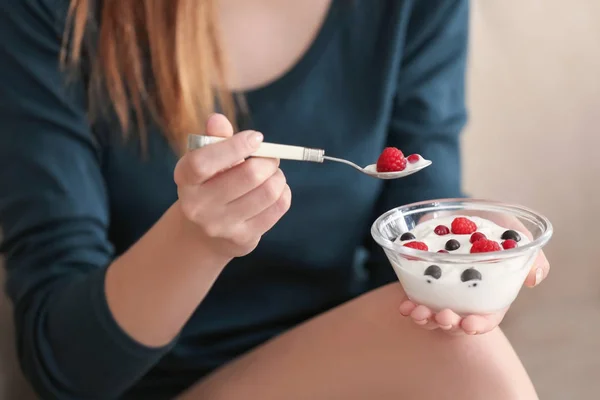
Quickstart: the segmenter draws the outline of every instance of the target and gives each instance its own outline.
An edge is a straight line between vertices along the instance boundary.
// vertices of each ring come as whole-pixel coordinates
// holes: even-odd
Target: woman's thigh
[[[439,331],[426,331],[401,316],[397,309],[403,295],[400,284],[391,284],[362,296],[323,314],[279,336],[218,370],[184,394],[182,399],[271,400],[308,399],[312,400],[393,399],[423,400],[434,399],[488,400],[537,399],[535,391],[520,361],[499,328],[485,335],[452,337]]]

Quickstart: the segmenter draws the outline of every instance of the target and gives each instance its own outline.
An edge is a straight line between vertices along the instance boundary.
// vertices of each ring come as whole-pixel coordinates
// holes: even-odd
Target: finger
[[[259,214],[278,201],[286,187],[286,177],[280,169],[276,169],[274,173],[269,177],[260,185],[243,196],[229,203],[226,207],[226,218],[230,219],[231,223],[235,223],[248,220]]]
[[[234,132],[233,126],[226,116],[222,114],[215,113],[210,116],[207,121],[206,126],[206,135],[210,136],[221,137],[227,138],[233,136]],[[244,161],[240,160],[232,165],[236,165]]]
[[[204,193],[210,194],[211,200],[217,200],[222,203],[226,204],[242,197],[261,185],[275,173],[278,169],[279,163],[279,159],[261,158],[251,158],[214,177],[202,185]]]
[[[540,252],[529,273],[525,281],[525,285],[529,287],[533,287],[538,285],[546,278],[549,273],[550,266],[548,261],[546,257],[543,252]]]
[[[444,331],[444,333],[450,336],[455,337],[465,336],[468,334],[459,326],[457,327],[447,331]]]
[[[463,331],[469,335],[473,335],[486,333],[492,330],[498,326],[502,320],[507,310],[502,311],[497,313],[486,315],[470,315],[464,318],[461,323],[461,327]]]
[[[428,322],[423,325],[419,325],[420,328],[427,330],[435,330],[440,328],[438,323],[433,319],[429,320],[428,321]]]
[[[200,184],[206,181],[222,170],[230,167],[241,160],[245,159],[257,150],[263,139],[263,135],[255,131],[245,131],[237,134],[228,139],[189,152],[180,159],[176,166],[174,174],[175,182],[179,185]]]
[[[246,224],[248,228],[262,235],[263,234],[271,229],[291,207],[291,200],[292,196],[290,187],[286,184],[282,194],[275,204],[272,205],[261,213],[246,221]]]
[[[399,310],[402,316],[409,317],[412,312],[417,306],[416,304],[409,300],[404,300],[400,305]]]
[[[210,136],[223,137],[227,138],[233,136],[234,131],[232,125],[228,119],[224,115],[216,113],[210,116],[207,121],[206,126],[206,135]]]
[[[430,322],[430,320],[433,316],[432,311],[427,307],[423,305],[419,305],[411,312],[410,316],[417,325],[423,326]]]
[[[406,300],[401,303],[400,308],[400,313],[406,317],[411,316],[414,322],[424,329],[429,330],[437,329],[438,325],[435,321],[431,321],[427,320],[426,322],[422,323],[423,322],[417,323],[414,319],[411,315],[414,310],[418,307],[416,304],[409,300]]]
[[[435,319],[441,329],[447,331],[458,328],[460,326],[461,318],[459,315],[449,309],[445,309],[435,315]]]

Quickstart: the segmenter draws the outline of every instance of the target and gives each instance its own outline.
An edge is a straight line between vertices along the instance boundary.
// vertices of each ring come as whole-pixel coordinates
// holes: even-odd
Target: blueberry
[[[480,272],[478,270],[471,268],[470,268],[463,271],[460,278],[462,282],[466,282],[474,280],[482,280],[482,276]]]
[[[513,240],[517,242],[519,242],[521,239],[520,234],[513,230],[507,230],[502,234],[501,239],[506,240]]]
[[[442,273],[441,269],[439,266],[435,265],[431,265],[425,270],[424,274],[425,276],[429,276],[435,279],[439,279],[441,277]]]
[[[405,241],[412,240],[416,239],[414,235],[412,233],[408,232],[402,234],[400,238],[401,241]]]
[[[453,251],[458,249],[460,248],[460,244],[457,240],[453,239],[451,239],[447,241],[445,245],[445,249],[449,251]]]

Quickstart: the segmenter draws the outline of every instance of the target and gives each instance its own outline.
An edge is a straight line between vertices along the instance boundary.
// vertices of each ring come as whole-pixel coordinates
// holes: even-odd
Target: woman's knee
[[[381,314],[376,317],[390,323],[388,335],[396,335],[395,343],[402,366],[404,391],[408,398],[446,398],[504,400],[520,399],[533,400],[537,398],[534,388],[520,360],[502,331],[498,328],[484,335],[472,336],[453,336],[441,330],[427,331],[397,312],[397,308],[404,295],[398,284],[390,284],[364,296],[364,308],[371,308],[371,314]],[[390,308],[394,308],[396,318],[389,319],[382,315],[390,313]]]
[[[448,390],[454,393],[461,393],[460,399],[496,399],[500,400],[519,399],[537,399],[533,386],[522,364],[500,329],[496,329],[488,334],[477,336],[449,337],[441,332],[423,332],[419,348],[428,355],[419,357],[428,360],[417,369],[422,376],[430,378],[432,383],[439,386],[442,391]],[[414,387],[410,388],[415,395],[423,391],[422,387]],[[414,376],[408,383],[419,381]],[[418,364],[419,358],[416,354],[414,358]]]

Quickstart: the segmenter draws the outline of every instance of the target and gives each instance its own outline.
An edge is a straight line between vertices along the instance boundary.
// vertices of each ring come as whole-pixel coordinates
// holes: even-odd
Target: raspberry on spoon
[[[420,161],[421,157],[419,154],[412,154],[407,157],[408,162],[412,164],[416,163]]]
[[[377,172],[394,172],[403,171],[406,167],[407,161],[402,152],[398,149],[394,147],[388,147],[383,150],[376,164]]]

